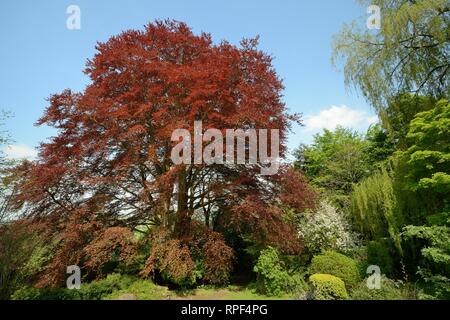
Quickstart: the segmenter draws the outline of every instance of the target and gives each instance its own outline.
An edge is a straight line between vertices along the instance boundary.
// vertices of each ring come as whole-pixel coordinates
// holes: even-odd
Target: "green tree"
[[[348,196],[352,189],[352,185],[358,182],[369,172],[367,164],[365,150],[367,144],[363,136],[349,129],[339,127],[332,131],[325,129],[322,134],[316,134],[312,144],[308,146],[302,145],[295,151],[294,155],[296,159],[293,164],[295,168],[304,172],[311,180],[312,184],[316,187],[327,197],[335,203],[343,207],[347,204]]]
[[[384,130],[389,134],[389,138],[394,144],[396,148],[403,149],[407,147],[407,142],[406,137],[410,128],[410,124],[417,114],[421,112],[433,109],[436,103],[435,99],[430,97],[411,94],[401,94],[390,99],[386,108],[381,111],[380,116]]]
[[[376,110],[381,111],[388,103],[389,99],[401,93],[417,93],[439,98],[450,95],[449,71],[450,67],[449,47],[450,41],[450,6],[447,0],[360,0],[363,5],[378,5],[381,10],[381,30],[369,30],[365,25],[366,16],[363,23],[355,21],[350,25],[345,25],[341,31],[334,39],[334,50],[333,59],[336,66],[343,61],[345,78],[347,85],[351,84],[360,89],[364,96],[372,103]]]
[[[423,225],[409,225],[404,228],[403,236],[407,239],[417,239],[423,259],[418,269],[418,273],[428,286],[428,291],[438,298],[450,298],[450,177],[449,173],[450,163],[450,104],[448,100],[441,100],[436,104],[435,108],[429,111],[419,113],[411,123],[407,137],[410,146],[407,150],[401,153],[409,172],[405,177],[406,188],[429,202],[428,210],[422,213]]]
[[[393,153],[395,149],[394,141],[387,131],[382,128],[381,124],[376,124],[369,127],[366,133],[365,138],[367,142],[366,150],[367,160],[371,167],[375,167],[378,163],[384,163]]]
[[[408,187],[414,191],[429,192],[438,195],[437,201],[443,204],[448,198],[450,190],[450,176],[448,172],[450,161],[450,103],[446,100],[440,100],[432,110],[419,113],[411,123],[409,132],[407,138],[410,143],[410,147],[404,153],[410,170],[407,176],[408,180]]]
[[[422,278],[425,284],[425,298],[450,299],[450,229],[447,222],[447,226],[408,226],[404,228],[403,236],[406,238],[415,238],[426,242],[426,245],[420,250],[424,260],[417,270],[417,274]]]
[[[351,198],[349,210],[355,225],[359,232],[364,236],[366,240],[376,240],[384,238],[389,238],[393,240],[398,251],[401,252],[400,236],[400,232],[402,224],[402,218],[399,214],[396,194],[394,185],[393,170],[383,165],[380,170],[371,175],[355,186]]]
[[[30,221],[20,220],[18,214],[12,209],[14,201],[13,198],[17,192],[17,180],[19,177],[13,167],[16,162],[8,158],[1,149],[8,145],[10,138],[7,131],[2,130],[0,133],[0,299],[7,299],[16,287],[20,286],[25,279],[32,274],[39,271],[40,263],[48,254],[43,247],[44,239],[38,237],[34,231],[38,229],[37,224],[33,225]],[[9,113],[0,110],[0,126],[4,126],[4,121],[9,118]]]

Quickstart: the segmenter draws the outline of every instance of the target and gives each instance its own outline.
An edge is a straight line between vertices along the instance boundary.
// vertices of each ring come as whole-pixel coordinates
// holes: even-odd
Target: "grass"
[[[227,287],[221,288],[201,287],[196,289],[171,291],[166,287],[157,285],[148,280],[137,280],[125,289],[116,290],[102,299],[109,300],[289,300],[294,298],[288,295],[277,297],[271,297],[259,294],[252,288],[236,286],[231,285]]]
[[[290,300],[294,297],[287,295],[276,297],[271,297],[263,295],[256,293],[254,289],[244,287],[230,286],[223,289],[206,289],[202,288],[195,290],[195,295],[193,296],[199,299],[212,300]]]

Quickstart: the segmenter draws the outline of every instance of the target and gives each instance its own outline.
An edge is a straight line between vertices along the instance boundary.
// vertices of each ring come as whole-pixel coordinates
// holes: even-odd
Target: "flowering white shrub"
[[[300,218],[298,226],[299,236],[303,241],[306,250],[312,254],[325,250],[345,251],[353,248],[357,245],[358,239],[357,235],[352,231],[349,223],[343,214],[325,200],[322,200],[315,212],[307,212]]]

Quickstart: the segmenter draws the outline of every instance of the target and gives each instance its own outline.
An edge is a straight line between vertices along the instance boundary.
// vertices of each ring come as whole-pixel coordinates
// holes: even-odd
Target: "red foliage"
[[[84,265],[87,269],[94,270],[99,275],[101,275],[101,268],[107,263],[114,260],[122,262],[126,264],[130,264],[135,261],[137,250],[137,244],[133,238],[133,233],[129,228],[123,227],[112,227],[101,231],[98,236],[96,234],[94,240],[85,247],[84,250],[87,259]]]
[[[115,215],[126,209],[134,225],[156,218],[160,208],[169,206],[178,178],[184,179],[187,187],[193,186],[200,175],[207,175],[215,180],[207,186],[212,193],[220,188],[236,187],[244,178],[257,185],[256,169],[249,166],[224,167],[204,166],[191,167],[181,171],[173,166],[170,159],[172,145],[171,138],[172,130],[180,128],[193,129],[194,120],[203,120],[203,129],[253,128],[280,129],[281,153],[285,151],[284,143],[290,121],[281,98],[282,85],[271,65],[271,58],[256,48],[257,40],[243,40],[240,49],[226,42],[215,45],[207,33],[196,37],[184,23],[158,21],[147,26],[145,31],[127,31],[97,46],[98,53],[88,64],[86,71],[92,81],[83,93],[74,93],[68,90],[50,97],[50,105],[38,123],[56,127],[60,133],[49,142],[41,145],[39,161],[29,168],[29,181],[22,185],[21,199],[31,203],[34,214],[45,215],[61,208],[68,212],[89,196],[104,194],[106,210]],[[189,196],[182,202],[189,203]]]
[[[170,158],[172,147],[171,135],[174,129],[185,128],[192,132],[195,120],[202,120],[204,130],[215,128],[220,130],[249,128],[279,129],[281,142],[280,153],[284,157],[286,136],[294,117],[287,114],[282,98],[283,86],[272,65],[272,58],[257,48],[257,39],[243,40],[239,48],[226,42],[214,44],[209,34],[194,35],[185,23],[171,21],[157,21],[141,31],[127,31],[97,45],[95,58],[88,61],[85,72],[92,81],[82,93],[66,90],[50,97],[48,108],[37,124],[53,126],[59,133],[47,143],[41,144],[38,161],[16,168],[23,173],[16,202],[29,216],[51,217],[55,238],[60,239],[56,254],[42,280],[44,284],[61,282],[62,270],[69,264],[82,263],[88,254],[86,266],[98,270],[116,248],[105,244],[110,240],[128,253],[126,229],[107,229],[118,227],[134,228],[140,225],[156,225],[175,232],[158,240],[142,274],[149,274],[157,265],[177,278],[190,273],[193,267],[192,254],[197,246],[184,239],[201,239],[192,235],[191,225],[195,215],[203,215],[208,228],[216,230],[223,216],[234,215],[228,219],[241,229],[251,233],[259,243],[277,244],[289,251],[297,251],[297,240],[291,243],[292,229],[283,219],[279,206],[281,201],[299,210],[310,205],[311,195],[303,179],[285,171],[274,177],[261,176],[259,165],[173,165]],[[229,261],[230,251],[218,239],[215,244],[209,243],[206,256]],[[181,264],[175,268],[174,261]],[[223,257],[217,254],[222,249]]]
[[[140,274],[145,277],[152,275],[157,270],[160,272],[165,273],[174,283],[182,283],[185,279],[189,279],[191,277],[195,267],[195,264],[191,257],[189,249],[186,245],[182,244],[180,240],[175,239],[171,239],[169,231],[163,228],[152,231],[150,242],[151,247],[150,251],[150,255],[147,260],[143,269]]]
[[[226,284],[229,280],[230,274],[232,270],[232,262],[234,255],[233,250],[225,243],[223,239],[219,238],[209,240],[204,244],[203,249],[204,260],[203,261],[205,272],[205,280],[210,283],[220,285]]]
[[[301,173],[288,166],[283,166],[278,174],[273,177],[274,182],[278,187],[279,200],[283,206],[302,212],[306,209],[314,208],[317,196],[316,192],[309,186],[304,175]]]
[[[192,232],[189,236],[182,239],[174,239],[171,232],[162,228],[152,231],[150,239],[150,254],[141,273],[141,275],[146,277],[153,274],[157,271],[164,273],[174,282],[178,284],[193,277],[196,264],[193,257],[202,262],[204,269],[204,276],[203,280],[212,284],[225,284],[228,282],[232,268],[232,263],[234,256],[233,251],[224,241],[222,235],[216,232],[212,231],[197,223],[193,222],[191,228]]]
[[[54,236],[50,239],[54,242],[49,244],[54,246],[54,255],[50,262],[42,273],[37,282],[37,287],[54,287],[63,285],[67,276],[66,271],[67,266],[74,265],[82,266],[82,262],[85,254],[83,250],[92,240],[93,235],[100,229],[99,225],[94,221],[90,221],[85,210],[81,209],[72,213],[68,221],[56,226],[54,225],[56,221],[53,221]]]
[[[282,210],[276,206],[268,204],[255,197],[247,197],[243,203],[233,208],[232,214],[230,222],[230,226],[234,228],[239,232],[250,236],[255,243],[260,247],[264,247],[270,245],[278,248],[287,254],[300,254],[302,247],[297,237],[297,233],[294,226],[285,221]]]

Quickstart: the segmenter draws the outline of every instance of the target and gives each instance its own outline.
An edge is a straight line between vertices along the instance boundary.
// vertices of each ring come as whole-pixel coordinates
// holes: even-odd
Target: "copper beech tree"
[[[195,266],[194,260],[202,256],[207,274],[205,280],[214,283],[226,278],[230,271],[233,252],[222,235],[225,230],[232,230],[236,235],[245,234],[261,245],[271,244],[286,252],[298,253],[301,247],[292,226],[283,219],[282,207],[291,207],[300,211],[313,205],[313,195],[302,176],[283,166],[275,176],[261,176],[259,165],[214,164],[174,165],[171,160],[172,132],[179,127],[193,131],[194,121],[202,120],[204,129],[279,129],[281,158],[286,154],[285,142],[291,121],[298,118],[287,114],[282,98],[283,86],[272,65],[271,57],[257,49],[257,39],[243,40],[239,48],[227,42],[213,43],[210,34],[195,35],[186,24],[173,21],[156,21],[141,31],[130,30],[97,45],[97,53],[84,70],[92,82],[80,94],[67,90],[49,97],[49,106],[37,124],[55,127],[59,133],[49,141],[41,144],[38,161],[23,164],[17,169],[24,172],[16,202],[30,218],[51,221],[55,252],[41,278],[42,285],[57,284],[64,279],[66,265],[79,264],[89,272],[100,273],[101,265],[112,259],[132,260],[134,250],[139,250],[132,233],[137,230],[149,234],[150,248],[142,276],[165,270],[173,278],[189,274]],[[180,264],[177,269],[169,264],[175,260]]]

